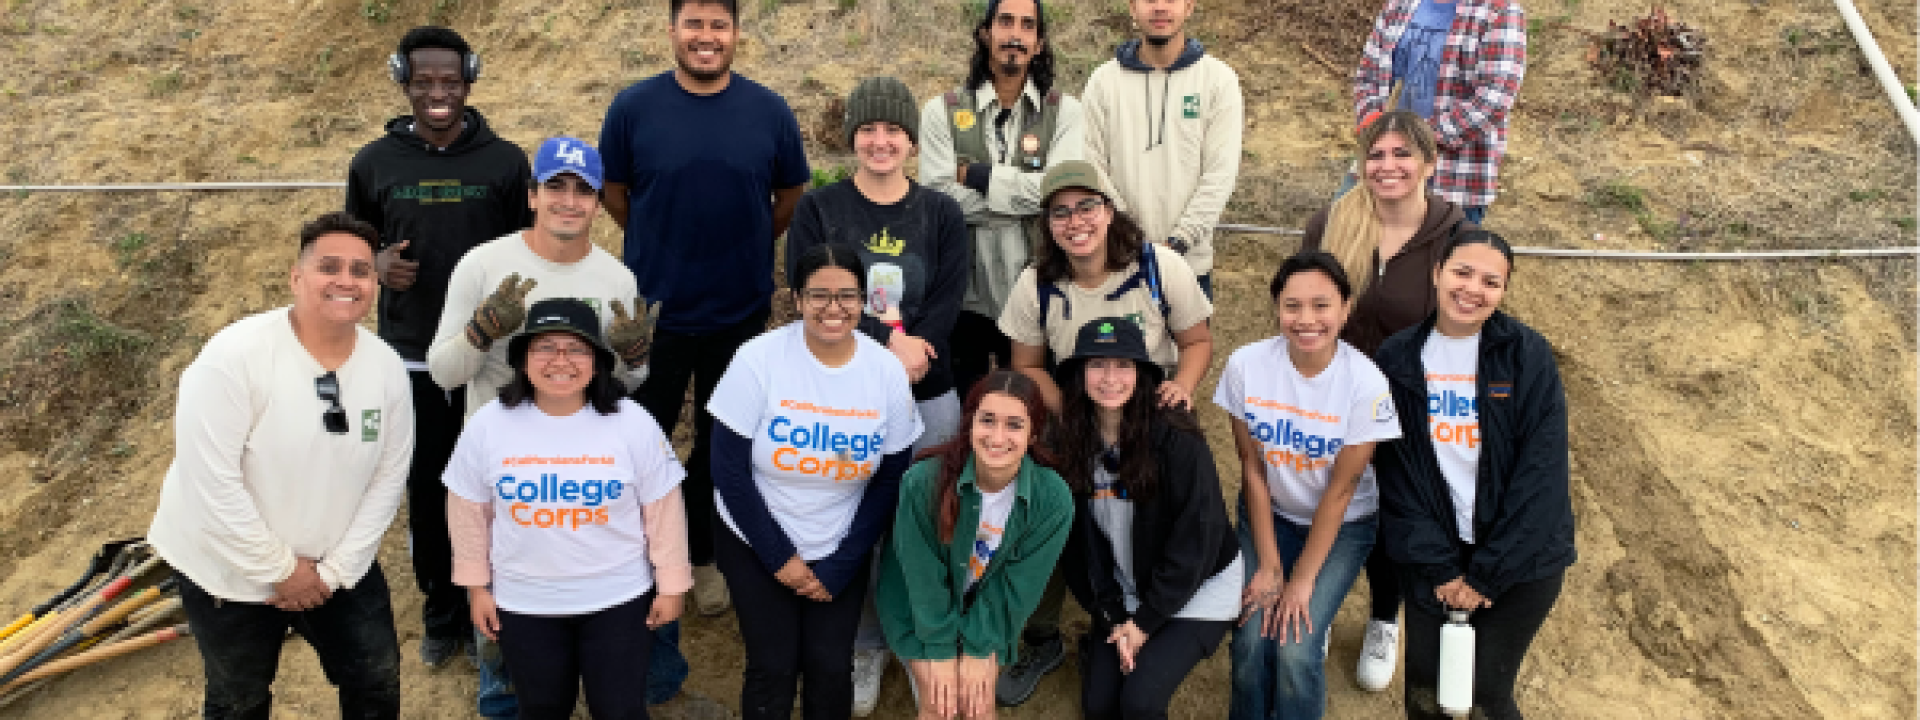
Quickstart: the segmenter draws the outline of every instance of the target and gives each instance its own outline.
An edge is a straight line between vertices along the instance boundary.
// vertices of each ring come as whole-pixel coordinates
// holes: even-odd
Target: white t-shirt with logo
[[[998,492],[982,492],[979,522],[969,562],[969,575],[966,589],[970,590],[980,580],[1004,539],[1005,530],[1017,496],[1015,484],[1010,484]]]
[[[1094,491],[1088,503],[1088,512],[1110,546],[1114,558],[1116,579],[1124,592],[1124,605],[1129,614],[1137,612],[1140,602],[1134,571],[1134,555],[1131,535],[1134,521],[1134,501],[1126,497],[1114,476],[1096,461],[1093,479]],[[1206,620],[1230,620],[1238,618],[1245,573],[1238,553],[1228,566],[1205,581],[1188,601],[1173,617],[1179,619]]]
[[[1261,448],[1273,512],[1297,525],[1308,526],[1328,485],[1335,457],[1344,446],[1399,438],[1401,434],[1386,378],[1367,357],[1343,341],[1339,341],[1333,361],[1314,378],[1303,377],[1290,360],[1284,335],[1252,343],[1232,353],[1217,385],[1214,402],[1245,423]],[[1374,472],[1370,465],[1364,469],[1343,521],[1361,520],[1377,511],[1379,500]]]
[[[852,359],[837,369],[822,364],[806,346],[802,320],[769,331],[743,345],[718,383],[707,409],[732,431],[752,439],[754,481],[771,514],[806,562],[829,556],[846,536],[866,487],[883,456],[910,448],[923,429],[904,368],[888,350],[863,334],[852,334],[857,347]],[[724,498],[716,491],[717,508],[724,522],[744,541],[748,541],[732,518]]]
[[[1430,436],[1442,475],[1446,480],[1455,510],[1458,536],[1465,542],[1474,543],[1474,520],[1477,491],[1477,470],[1480,453],[1481,434],[1477,401],[1477,365],[1480,335],[1456,339],[1434,331],[1429,336],[1421,354],[1428,394],[1426,411],[1430,424]]]
[[[524,614],[576,615],[608,608],[640,596],[654,586],[641,507],[667,495],[685,475],[658,423],[642,407],[623,397],[617,413],[602,416],[589,404],[571,416],[549,416],[529,401],[511,408],[493,399],[467,420],[442,481],[459,498],[491,505],[490,557],[495,600],[502,609]]]

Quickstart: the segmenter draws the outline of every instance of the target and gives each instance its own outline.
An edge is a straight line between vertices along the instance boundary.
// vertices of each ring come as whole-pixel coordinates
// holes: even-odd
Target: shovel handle
[[[0,628],[0,641],[3,641],[31,624],[36,618],[37,613],[28,613],[17,619],[3,628]]]
[[[0,687],[1,694],[37,680],[64,673],[138,650],[158,645],[189,634],[189,626],[183,623],[142,636],[109,645],[99,646],[71,656],[50,662],[20,676]]]

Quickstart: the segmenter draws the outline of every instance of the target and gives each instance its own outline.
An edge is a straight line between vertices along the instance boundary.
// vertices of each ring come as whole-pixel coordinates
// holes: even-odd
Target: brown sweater
[[[1435,195],[1429,195],[1427,214],[1418,231],[1399,253],[1387,260],[1383,275],[1376,252],[1373,280],[1355,304],[1341,337],[1371,359],[1388,337],[1425,319],[1435,308],[1435,289],[1432,279],[1432,270],[1452,233],[1477,227],[1466,221],[1461,207]],[[1309,220],[1304,230],[1301,252],[1320,251],[1329,211],[1323,208]]]

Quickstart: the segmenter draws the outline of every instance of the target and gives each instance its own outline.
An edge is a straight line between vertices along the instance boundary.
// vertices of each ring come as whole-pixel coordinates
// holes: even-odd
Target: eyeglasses
[[[837,291],[822,289],[809,289],[801,291],[801,296],[807,308],[817,311],[826,309],[830,302],[847,309],[860,309],[864,300],[864,294],[858,290],[843,290]]]
[[[1052,221],[1063,222],[1076,215],[1083,218],[1090,217],[1100,208],[1107,204],[1103,199],[1096,197],[1088,197],[1073,205],[1055,205],[1048,209],[1047,214]]]
[[[537,344],[530,349],[529,354],[534,357],[544,359],[551,359],[556,357],[573,358],[590,358],[594,351],[586,345],[579,345],[563,346],[551,344]]]
[[[323,413],[323,425],[326,431],[333,434],[346,434],[349,430],[346,412],[340,401],[340,387],[336,371],[329,371],[315,380],[316,390],[319,399],[329,404],[329,408]]]

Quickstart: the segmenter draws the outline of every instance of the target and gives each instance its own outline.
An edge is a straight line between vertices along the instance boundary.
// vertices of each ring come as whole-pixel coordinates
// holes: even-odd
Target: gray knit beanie
[[[846,142],[851,148],[856,130],[864,124],[876,121],[885,121],[903,128],[911,140],[917,144],[919,109],[911,92],[902,82],[890,75],[863,78],[847,99],[844,129]]]

